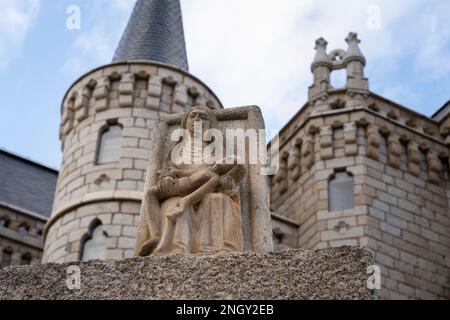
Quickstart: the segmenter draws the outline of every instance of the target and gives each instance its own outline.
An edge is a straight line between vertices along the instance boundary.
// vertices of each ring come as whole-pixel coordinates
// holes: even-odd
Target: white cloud
[[[40,0],[0,0],[0,70],[6,68],[11,60],[19,53],[27,34],[31,27],[39,11],[40,5]]]
[[[422,40],[421,46],[417,56],[416,67],[418,71],[422,73],[425,78],[431,80],[436,80],[450,73],[450,26],[448,23],[448,12],[450,12],[450,3],[443,3],[433,6],[433,11],[428,9],[424,14],[423,13],[418,21],[422,34],[418,34],[418,38]]]
[[[329,51],[338,48],[346,49],[345,38],[350,31],[358,32],[362,50],[367,59],[368,65],[366,69],[369,80],[377,79],[370,84],[380,93],[403,104],[425,99],[411,98],[414,91],[410,83],[398,83],[402,76],[401,67],[415,69],[419,78],[424,74],[432,80],[448,76],[450,72],[450,32],[445,15],[450,11],[450,2],[417,0],[402,1],[380,0],[341,1],[329,0],[285,0],[276,2],[272,0],[181,0],[182,6],[190,70],[213,89],[226,106],[257,104],[263,109],[268,128],[278,129],[290,119],[306,101],[308,87],[312,81],[310,64],[314,56],[314,46],[316,38],[323,36],[329,43]],[[135,0],[95,0],[81,13],[90,17],[91,24],[83,22],[83,29],[73,44],[71,53],[63,69],[77,76],[86,69],[86,65],[93,66],[110,62],[133,6]],[[369,29],[367,25],[374,7],[379,9],[381,29]]]
[[[134,5],[136,1],[137,0],[110,0],[111,4],[113,10],[128,12],[130,11],[130,10]]]
[[[108,41],[110,37],[106,36],[106,32],[103,26],[100,25],[95,27],[87,33],[83,33],[76,39],[74,43],[74,48],[79,51],[77,52],[82,56],[90,55],[97,60],[105,61],[111,58],[111,53],[113,45]]]
[[[268,128],[280,128],[295,114],[306,100],[308,87],[312,82],[310,64],[313,58],[315,40],[322,35],[329,42],[328,49],[346,48],[345,38],[350,31],[357,32],[362,41],[361,47],[368,61],[367,71],[375,72],[378,79],[384,79],[383,83],[377,83],[377,88],[394,98],[401,98],[403,93],[412,91],[402,86],[391,87],[399,77],[387,78],[405,62],[405,57],[412,57],[413,61],[422,66],[432,65],[439,76],[448,75],[448,71],[439,66],[449,67],[448,56],[443,54],[444,45],[449,38],[446,15],[450,10],[450,3],[442,3],[437,9],[431,1],[413,0],[409,1],[367,0],[356,1],[312,0],[287,0],[275,2],[270,0],[182,0],[189,57],[191,71],[214,89],[226,106],[257,104],[262,107]],[[379,7],[381,28],[373,30],[367,27],[371,6]],[[439,22],[432,33],[425,28],[430,19],[420,16],[426,7],[431,12],[440,11],[439,16],[434,18]]]
[[[105,64],[110,62],[116,47],[122,34],[131,12],[135,0],[97,0],[88,3],[81,12],[82,22],[83,26],[78,36],[74,41],[70,50],[69,55],[62,69],[73,76],[79,76],[90,68]]]

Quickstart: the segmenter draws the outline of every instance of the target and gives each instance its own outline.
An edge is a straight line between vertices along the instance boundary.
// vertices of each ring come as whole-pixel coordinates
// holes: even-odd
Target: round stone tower
[[[70,87],[62,101],[60,139],[62,144],[63,158],[57,185],[52,215],[45,228],[43,262],[65,262],[94,259],[120,259],[132,256],[137,229],[146,171],[151,145],[152,131],[162,114],[184,112],[195,104],[203,104],[213,109],[222,107],[221,102],[205,84],[189,73],[184,38],[179,0],[138,0],[117,50],[112,64],[100,67],[85,74]]]

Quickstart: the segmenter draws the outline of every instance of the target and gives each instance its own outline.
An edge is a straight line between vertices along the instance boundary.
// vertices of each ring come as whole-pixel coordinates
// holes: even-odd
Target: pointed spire
[[[365,58],[361,51],[359,47],[359,43],[361,42],[358,38],[357,33],[352,32],[351,31],[346,39],[346,41],[348,45],[348,49],[346,55],[344,59],[346,61],[355,60],[359,60],[365,66],[366,62]]]
[[[113,58],[113,62],[121,61],[142,60],[149,60],[156,61],[172,65],[188,72],[188,65],[183,27],[181,9],[179,0],[137,0],[136,4],[132,13],[131,17]]]

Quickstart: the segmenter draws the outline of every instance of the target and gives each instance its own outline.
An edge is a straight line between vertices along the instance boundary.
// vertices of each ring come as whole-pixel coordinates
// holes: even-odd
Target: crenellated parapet
[[[69,90],[64,99],[61,112],[62,118],[60,132],[60,137],[63,143],[74,127],[80,129],[79,124],[88,118],[105,111],[118,108],[140,108],[159,112],[172,113],[183,112],[194,104],[204,104],[213,109],[222,107],[220,102],[211,90],[202,82],[188,73],[170,66],[153,62],[143,62],[117,63],[102,67],[90,72],[79,79]]]
[[[380,160],[384,153],[388,165],[394,168],[400,168],[402,158],[406,160],[406,164],[412,174],[418,176],[421,166],[426,166],[427,170],[428,181],[439,185],[442,165],[437,165],[444,161],[448,162],[448,147],[438,134],[440,128],[436,122],[405,109],[399,109],[397,105],[388,103],[385,99],[381,100],[376,96],[371,94],[366,104],[359,107],[347,108],[331,108],[332,104],[341,99],[339,92],[329,97],[330,109],[319,113],[313,112],[314,106],[306,105],[280,133],[280,171],[274,180],[275,200],[277,192],[283,196],[293,181],[297,181],[302,173],[307,173],[310,168],[319,161],[325,161],[342,157],[366,156],[374,160]],[[336,156],[336,146],[342,147],[342,154]],[[364,149],[364,154],[358,146],[358,131],[361,136],[359,142]],[[342,133],[336,138],[336,132]]]

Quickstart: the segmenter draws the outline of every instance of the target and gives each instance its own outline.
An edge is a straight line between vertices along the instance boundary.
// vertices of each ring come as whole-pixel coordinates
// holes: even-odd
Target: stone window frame
[[[2,254],[0,262],[0,265],[4,266],[8,266],[12,264],[12,260],[14,252],[12,248],[11,247],[7,247],[2,250]],[[7,262],[5,262],[5,256],[9,256],[9,261]]]
[[[328,181],[328,211],[331,212],[335,212],[346,211],[355,209],[355,184],[354,179],[355,177],[354,173],[350,171],[346,168],[335,168],[333,173],[329,176]],[[332,198],[331,193],[331,182],[335,179],[337,174],[341,174],[343,173],[347,174],[347,176],[352,178],[353,186],[353,187],[352,208],[339,209],[337,210],[332,208],[332,204],[331,202]]]
[[[169,76],[167,77],[162,79],[161,82],[161,90],[160,101],[161,105],[165,105],[168,106],[168,111],[169,109],[171,114],[172,113],[175,100],[176,87],[178,83],[173,77]],[[164,100],[165,94],[165,89],[168,89],[170,93],[168,96],[170,101],[165,102],[167,101]]]
[[[0,227],[6,228],[10,228],[11,220],[11,218],[9,216],[5,215],[0,217]],[[3,221],[3,225],[2,223]]]
[[[30,234],[31,229],[30,225],[26,222],[22,222],[18,225],[17,230],[17,231],[21,236],[26,237],[24,236],[29,236]]]
[[[23,265],[30,265],[32,261],[32,257],[33,258],[31,253],[27,252],[26,252],[22,254],[20,260],[20,264]]]
[[[94,218],[90,223],[88,229],[88,230],[82,237],[80,241],[80,249],[78,259],[79,261],[83,261],[83,257],[86,243],[93,238],[94,231],[99,227],[104,225],[102,221],[98,218]],[[105,237],[109,237],[108,233],[104,230],[102,230]],[[106,251],[106,246],[105,249]]]
[[[97,142],[95,156],[95,165],[98,166],[114,163],[119,163],[121,159],[121,153],[122,145],[120,146],[119,155],[118,159],[115,161],[102,162],[102,163],[99,162],[100,152],[102,144],[102,138],[105,133],[109,131],[110,128],[114,126],[118,126],[120,127],[122,132],[121,137],[122,139],[123,137],[123,130],[124,128],[117,118],[113,118],[115,119],[108,119],[103,126],[101,126],[98,132]]]
[[[186,105],[189,109],[190,108],[194,107],[197,103],[198,99],[200,95],[199,92],[196,87],[191,87],[187,89],[187,101]],[[190,100],[192,100],[192,103],[190,103]]]

